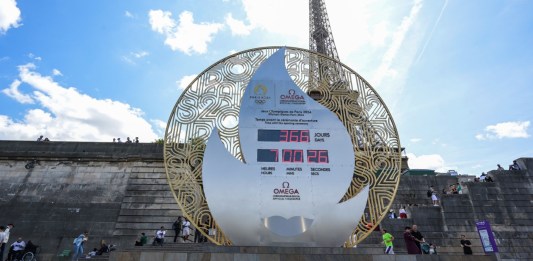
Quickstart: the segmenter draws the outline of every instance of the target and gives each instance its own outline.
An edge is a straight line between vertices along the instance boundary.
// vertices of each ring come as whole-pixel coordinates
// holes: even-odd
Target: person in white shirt
[[[2,226],[0,226],[0,245],[2,253],[1,251],[0,255],[1,253],[0,260],[4,259],[3,258],[4,241],[5,237],[5,231],[6,227]]]
[[[182,230],[182,234],[184,242],[187,241],[190,235],[190,228],[191,224],[185,217],[183,220]]]
[[[155,237],[153,242],[152,245],[155,246],[156,244],[160,244],[158,245],[163,246],[164,240],[166,233],[163,226],[161,226],[160,230],[156,231]]]
[[[401,206],[400,210],[399,208],[399,218],[402,219],[406,219],[407,217],[407,213],[404,206]]]
[[[17,258],[17,259],[21,258],[24,250],[26,246],[26,243],[21,239],[23,238],[18,238],[13,244],[12,242],[11,248],[8,255],[7,260],[12,260],[13,258]]]
[[[5,246],[7,245],[9,238],[10,230],[15,226],[12,224],[8,224],[4,231],[2,232],[4,233],[3,240],[0,240],[0,260],[3,260],[3,255],[5,250]]]

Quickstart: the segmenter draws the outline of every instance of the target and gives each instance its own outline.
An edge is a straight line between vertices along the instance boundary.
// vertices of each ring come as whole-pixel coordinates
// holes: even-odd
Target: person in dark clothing
[[[404,239],[408,254],[421,254],[421,252],[419,248],[418,248],[416,244],[417,240],[414,236],[411,235],[411,228],[409,227],[405,227],[404,235]]]
[[[174,236],[174,240],[172,241],[176,242],[182,229],[182,218],[180,215],[177,220],[173,223],[172,228],[174,231],[175,235]]]
[[[416,244],[419,249],[422,250],[421,247],[421,242],[425,242],[423,235],[418,231],[417,226],[418,225],[413,225],[411,229],[411,235],[417,239]]]
[[[109,247],[106,243],[105,240],[101,240],[100,249],[97,251],[96,255],[103,255],[101,254],[105,253],[109,252]]]
[[[135,242],[135,246],[144,246],[147,242],[147,237],[144,232],[140,234],[142,235],[141,236],[139,240]]]
[[[30,252],[34,254],[36,253],[37,249],[40,246],[33,244],[34,243],[30,240],[26,243],[25,252]]]
[[[463,249],[463,251],[465,255],[470,255],[474,254],[472,252],[471,246],[472,246],[470,241],[466,239],[466,237],[465,235],[461,235],[461,240],[460,242]]]

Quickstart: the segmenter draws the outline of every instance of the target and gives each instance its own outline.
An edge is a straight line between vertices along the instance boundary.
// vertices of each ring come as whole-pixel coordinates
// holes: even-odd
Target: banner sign
[[[494,253],[498,252],[498,250],[494,236],[490,226],[490,223],[487,221],[477,221],[476,225],[480,238],[485,253]]]

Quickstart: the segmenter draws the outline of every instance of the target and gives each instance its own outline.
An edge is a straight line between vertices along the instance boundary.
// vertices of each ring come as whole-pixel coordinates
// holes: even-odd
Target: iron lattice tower
[[[339,61],[338,53],[336,48],[327,13],[325,4],[323,0],[310,0],[309,5],[309,49],[317,52]]]
[[[311,51],[315,51],[336,61],[340,61],[329,22],[325,4],[323,0],[309,0],[309,48]],[[323,95],[318,95],[317,91],[321,88],[320,86],[332,89],[339,89],[346,88],[347,80],[341,67],[337,62],[329,61],[322,59],[314,59],[311,56],[310,65],[311,72],[310,77],[309,94],[318,99]]]

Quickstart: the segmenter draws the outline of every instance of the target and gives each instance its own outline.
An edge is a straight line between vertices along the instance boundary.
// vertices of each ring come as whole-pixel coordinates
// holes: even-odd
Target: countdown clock
[[[356,73],[338,62],[303,49],[291,48],[283,49],[284,70],[293,86],[278,88],[276,81],[254,78],[261,66],[282,48],[272,47],[248,50],[223,59],[207,69],[193,81],[178,100],[168,122],[165,138],[165,164],[169,183],[177,202],[185,215],[202,231],[213,228],[218,232],[207,236],[213,242],[219,244],[256,241],[258,245],[278,244],[300,240],[305,243],[305,235],[319,232],[310,229],[321,217],[317,211],[300,214],[282,214],[319,204],[330,205],[322,202],[309,203],[304,200],[306,196],[319,198],[315,195],[318,190],[334,202],[333,207],[350,204],[362,192],[368,193],[368,201],[359,208],[367,210],[362,215],[351,211],[340,212],[329,223],[355,222],[344,230],[358,237],[346,235],[347,245],[353,244],[367,236],[385,215],[394,197],[399,180],[400,162],[399,138],[390,113],[375,91]],[[248,225],[245,217],[235,224],[222,223],[229,218],[221,216],[216,197],[225,197],[229,194],[242,193],[243,201],[235,204],[244,216],[257,210],[261,221],[257,228],[236,235],[228,232]],[[230,186],[225,183],[235,177],[227,175],[229,166],[244,175]],[[330,245],[333,241],[321,241],[311,234],[308,238],[317,246]],[[296,204],[294,208],[287,208],[279,213],[274,213],[278,204]],[[215,183],[208,181],[208,171],[220,173]],[[216,186],[224,188],[226,195],[219,192],[212,194]],[[341,81],[330,75],[332,71],[343,76]],[[323,108],[305,108],[304,104],[316,104]],[[249,234],[260,234],[261,238],[248,240]],[[260,208],[246,203],[258,199]],[[315,187],[304,186],[308,180],[314,180]],[[320,93],[319,98],[308,96],[311,92]],[[294,229],[281,229],[296,225],[302,228]],[[249,179],[256,174],[263,178]],[[320,233],[331,233],[331,228]],[[278,111],[277,105],[285,108]],[[294,105],[294,110],[287,109]]]

